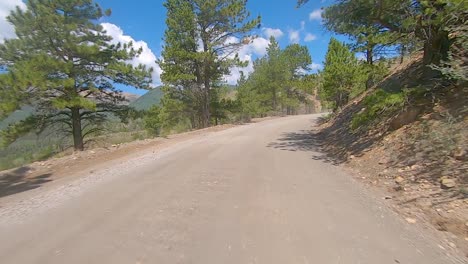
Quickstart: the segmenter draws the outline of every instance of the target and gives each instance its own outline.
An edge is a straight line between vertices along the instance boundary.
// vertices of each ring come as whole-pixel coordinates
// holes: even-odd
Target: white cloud
[[[256,38],[250,43],[241,47],[237,54],[241,60],[246,62],[249,64],[245,67],[233,67],[231,70],[229,75],[224,76],[225,81],[229,84],[235,85],[240,77],[241,70],[247,77],[253,70],[253,57],[260,57],[265,55],[267,51],[267,48],[269,44],[269,39],[259,37]],[[236,39],[228,39],[227,42],[234,42],[238,41],[237,37]],[[235,54],[231,55],[234,56]]]
[[[307,33],[304,39],[305,42],[309,42],[317,39],[317,36],[313,34],[309,33]]]
[[[318,63],[313,63],[309,65],[309,68],[313,71],[319,70],[323,69],[323,65]]]
[[[26,5],[24,4],[22,0],[1,0],[0,3],[0,43],[1,43],[6,39],[17,37],[16,36],[14,29],[14,28],[6,19],[6,18],[10,13],[13,10],[18,6],[22,9],[26,9]]]
[[[355,55],[358,60],[362,61],[366,61],[366,55],[363,53],[358,53]]]
[[[312,11],[309,15],[309,20],[321,20],[322,18],[322,14],[323,10],[321,9],[316,9]]]
[[[267,28],[263,28],[262,30],[265,35],[268,39],[272,36],[276,38],[277,39],[281,38],[284,34],[281,29]]]
[[[292,43],[299,43],[300,39],[300,34],[299,30],[289,30],[289,41]]]
[[[244,46],[239,53],[242,54],[251,55],[252,53],[259,56],[263,56],[266,54],[267,48],[269,44],[270,43],[268,39],[259,37],[253,40],[250,44]]]
[[[305,28],[305,21],[301,21],[300,31],[303,31]]]
[[[115,24],[107,23],[101,23],[104,29],[113,39],[112,43],[126,43],[133,42],[134,49],[142,49],[142,53],[137,57],[133,59],[130,63],[135,66],[142,64],[153,68],[153,75],[152,73],[153,82],[156,86],[161,84],[160,74],[161,76],[162,70],[156,62],[157,57],[156,56],[149,47],[145,41],[138,41],[134,40],[131,36],[125,35],[122,29]]]

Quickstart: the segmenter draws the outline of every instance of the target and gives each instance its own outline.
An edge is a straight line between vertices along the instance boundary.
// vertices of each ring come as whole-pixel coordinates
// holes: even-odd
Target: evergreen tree
[[[424,52],[423,62],[427,65],[432,64],[437,65],[443,60],[447,59],[450,47],[453,42],[449,37],[448,27],[462,24],[466,21],[468,5],[467,0],[382,0],[378,1],[370,0],[338,0],[333,4],[325,9],[326,24],[330,29],[335,30],[339,33],[344,33],[356,36],[367,44],[367,48],[371,48],[373,43],[386,43],[380,37],[386,38],[390,35],[399,37],[396,41],[401,41],[404,45],[410,38],[422,43]],[[298,4],[303,5],[308,0],[298,0]],[[394,45],[394,41],[387,44]]]
[[[23,105],[32,105],[36,107],[36,113],[29,118],[11,126],[1,133],[6,143],[11,143],[19,136],[35,128],[43,128],[56,125],[73,136],[74,150],[84,150],[84,137],[98,130],[97,125],[105,120],[107,116],[106,112],[119,112],[123,110],[121,102],[125,100],[121,92],[115,88],[114,84],[119,83],[145,89],[150,87],[151,79],[150,70],[141,65],[135,67],[127,63],[142,51],[132,49],[132,44],[110,44],[111,39],[97,22],[102,16],[111,14],[109,10],[103,12],[101,8],[91,0],[72,0],[68,1],[52,0],[28,0],[26,10],[16,9],[8,16],[8,21],[15,27],[17,38],[6,40],[0,47],[0,64],[7,72],[0,75],[0,115],[4,116]]]
[[[348,101],[354,89],[360,89],[363,83],[359,78],[360,78],[359,66],[358,61],[346,45],[333,38],[331,38],[325,60],[323,75],[323,87],[321,93],[321,98],[334,103],[333,104],[333,110],[335,111],[345,105]]]
[[[301,102],[306,102],[305,90],[303,89],[304,77],[306,71],[309,70],[309,66],[312,62],[309,52],[307,47],[296,44],[291,44],[284,49],[281,54],[284,75],[286,78],[283,82],[283,105],[286,110],[286,114],[293,114]]]
[[[211,122],[211,115],[212,95],[219,85],[223,75],[228,74],[231,67],[237,65],[243,65],[235,54],[240,47],[250,42],[254,38],[248,33],[260,24],[260,17],[249,20],[250,15],[246,8],[246,0],[167,0],[164,5],[167,9],[166,29],[164,37],[165,44],[162,54],[163,59],[159,63],[163,71],[161,78],[166,85],[168,90],[165,96],[181,102],[184,106],[184,111],[191,113],[189,117],[194,127],[201,128],[209,126]],[[167,104],[162,107],[169,107]]]
[[[283,51],[279,46],[275,38],[271,37],[270,42],[267,48],[267,53],[265,57],[257,59],[254,63],[254,70],[247,79],[243,74],[239,83],[238,96],[237,98],[240,103],[241,111],[247,112],[250,117],[253,116],[281,113],[291,114],[295,113],[300,103],[305,103],[307,98],[306,93],[307,88],[303,85],[304,81],[304,75],[311,63],[311,58],[309,53],[307,47],[296,44],[289,45]]]

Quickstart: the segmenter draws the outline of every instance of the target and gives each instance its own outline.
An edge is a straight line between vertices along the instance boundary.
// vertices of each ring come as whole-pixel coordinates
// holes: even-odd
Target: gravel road
[[[283,263],[368,263],[372,264],[445,263],[464,263],[462,259],[450,254],[440,246],[437,239],[417,225],[408,223],[389,209],[384,200],[325,159],[313,147],[315,143],[308,134],[318,115],[305,115],[275,119],[237,127],[203,136],[198,136],[157,152],[148,151],[109,163],[105,167],[69,182],[54,186],[20,199],[11,199],[0,208],[0,262],[7,264],[36,263],[58,264],[67,263],[128,263],[132,264],[155,263],[237,263]]]

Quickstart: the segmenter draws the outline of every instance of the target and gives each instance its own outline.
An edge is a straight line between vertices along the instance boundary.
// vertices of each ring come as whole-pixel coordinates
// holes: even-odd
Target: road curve
[[[122,168],[118,176],[102,181],[57,205],[14,223],[0,224],[0,262],[7,264],[38,263],[54,264],[73,263],[128,263],[132,264],[155,263],[198,263],[202,264],[275,263],[367,263],[371,264],[420,263],[459,263],[439,248],[435,239],[424,233],[415,225],[408,224],[386,207],[380,197],[376,197],[339,168],[319,157],[307,132],[314,124],[317,115],[303,115],[276,119],[238,127],[215,133],[181,145],[157,159]]]

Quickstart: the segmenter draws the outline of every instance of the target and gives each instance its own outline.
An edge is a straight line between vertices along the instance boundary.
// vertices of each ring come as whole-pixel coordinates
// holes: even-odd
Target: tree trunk
[[[82,132],[81,122],[80,109],[76,107],[72,107],[74,108],[71,108],[72,122],[72,129],[74,144],[74,150],[77,151],[82,151],[84,150],[84,146]]]
[[[400,63],[401,65],[404,61],[404,58],[406,50],[406,46],[403,44],[401,45],[400,56]]]
[[[366,50],[366,60],[369,65],[373,65],[373,46],[368,46]]]
[[[203,66],[203,72],[204,96],[203,110],[202,117],[203,127],[209,127],[211,122],[211,117],[210,108],[211,98],[210,93],[211,85],[210,81],[212,77],[211,72],[211,66],[213,62],[210,57],[204,59]],[[209,50],[208,48],[209,44],[209,37],[205,34],[207,29],[203,28],[202,31],[203,32],[201,38],[205,55]]]
[[[276,111],[277,107],[276,89],[274,89],[276,88],[272,89],[272,94],[273,98],[272,103],[273,112]]]
[[[447,57],[450,45],[450,41],[448,36],[448,32],[441,30],[431,30],[430,37],[425,41],[424,46],[424,54],[423,61],[425,65],[431,65],[429,64],[439,65],[441,61],[447,59]]]
[[[208,85],[206,81],[205,84],[204,90],[205,88],[204,95],[203,111],[202,122],[203,128],[209,127],[211,122],[210,103],[210,92],[209,83]]]
[[[373,51],[374,47],[369,44],[367,47],[366,52],[366,61],[369,66],[370,64],[371,73],[369,74],[365,84],[365,89],[367,90],[373,86],[373,61],[374,63],[373,56]]]

